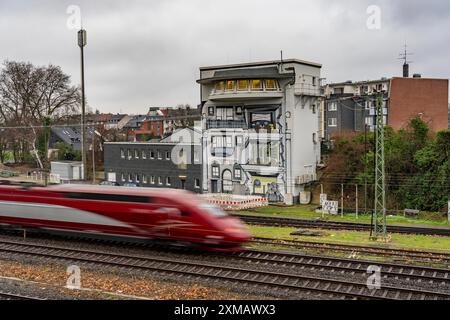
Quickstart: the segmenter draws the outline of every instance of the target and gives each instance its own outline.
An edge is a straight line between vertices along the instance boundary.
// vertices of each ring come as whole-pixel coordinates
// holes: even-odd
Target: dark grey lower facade
[[[333,135],[339,135],[348,132],[364,132],[367,125],[367,130],[372,131],[375,129],[376,121],[376,97],[364,96],[355,96],[351,94],[340,94],[338,95],[331,95],[325,102],[324,118],[325,130],[325,138],[327,141],[331,140]],[[385,96],[384,107],[383,105],[384,121],[387,124],[388,106],[387,96]]]
[[[104,160],[105,180],[118,183],[120,185],[135,184],[141,187],[183,189],[198,193],[202,191],[202,184],[201,145],[193,144],[149,143],[128,143],[105,143],[104,148]]]

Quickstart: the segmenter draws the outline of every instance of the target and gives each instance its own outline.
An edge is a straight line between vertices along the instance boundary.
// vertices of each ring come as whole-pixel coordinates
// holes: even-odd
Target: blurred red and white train
[[[251,238],[247,227],[239,219],[229,216],[219,208],[203,201],[196,195],[187,191],[168,189],[134,188],[99,186],[70,185],[43,187],[31,187],[0,185],[0,225],[12,226],[24,229],[40,229],[98,236],[107,236],[140,239],[159,239],[177,243],[188,243],[219,250],[232,250],[237,249]]]

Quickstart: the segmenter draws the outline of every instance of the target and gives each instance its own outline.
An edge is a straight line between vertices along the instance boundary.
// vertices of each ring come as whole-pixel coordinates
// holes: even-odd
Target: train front
[[[232,250],[241,249],[243,244],[251,240],[252,238],[251,234],[247,226],[239,219],[228,214],[223,210],[221,208],[209,203],[202,203],[197,207],[204,213],[209,216],[216,232],[214,235],[206,235],[206,241],[210,244],[225,249]]]

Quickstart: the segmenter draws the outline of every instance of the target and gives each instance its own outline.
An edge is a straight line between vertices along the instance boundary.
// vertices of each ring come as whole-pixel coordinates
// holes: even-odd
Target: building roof
[[[126,114],[114,114],[108,121],[108,123],[117,123],[119,122],[127,116]]]
[[[142,124],[147,118],[147,116],[145,115],[134,115],[136,116],[131,116],[131,118],[124,127],[127,128],[140,128]]]
[[[252,68],[221,70],[215,71],[214,76],[207,78],[203,78],[196,81],[199,83],[206,83],[214,81],[226,80],[235,79],[246,79],[263,78],[276,79],[291,78],[295,76],[295,74],[291,72],[287,73],[280,73],[277,66],[270,66],[272,67],[256,68]]]
[[[202,132],[198,128],[194,128],[188,127],[190,128],[181,128],[176,130],[169,136],[165,138],[160,141],[162,143],[171,143],[186,142],[184,143],[192,142],[196,144],[200,144],[201,142],[202,136]],[[187,138],[186,140],[183,138]],[[181,140],[179,139],[182,138]]]
[[[230,64],[224,65],[208,66],[200,67],[200,70],[203,71],[219,69],[239,68],[242,67],[255,67],[269,65],[277,65],[281,63],[281,60],[273,60],[271,61],[252,62],[248,63]],[[282,61],[284,63],[295,63],[316,67],[321,68],[322,66],[323,65],[313,62],[311,62],[303,60],[295,59],[287,59]]]
[[[67,126],[63,127],[51,127],[51,133],[64,143],[71,145],[76,150],[81,150],[81,128],[72,126]],[[95,128],[91,127],[86,127],[86,140],[91,142],[92,137],[95,133]]]

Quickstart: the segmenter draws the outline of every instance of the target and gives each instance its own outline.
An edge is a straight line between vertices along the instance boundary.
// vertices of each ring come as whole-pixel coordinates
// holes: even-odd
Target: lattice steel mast
[[[375,202],[373,215],[373,224],[371,232],[371,238],[375,240],[383,240],[387,238],[386,221],[385,179],[385,160],[384,137],[384,122],[383,101],[383,97],[380,93],[377,98],[376,105],[376,152],[375,156],[376,160],[375,167]]]

